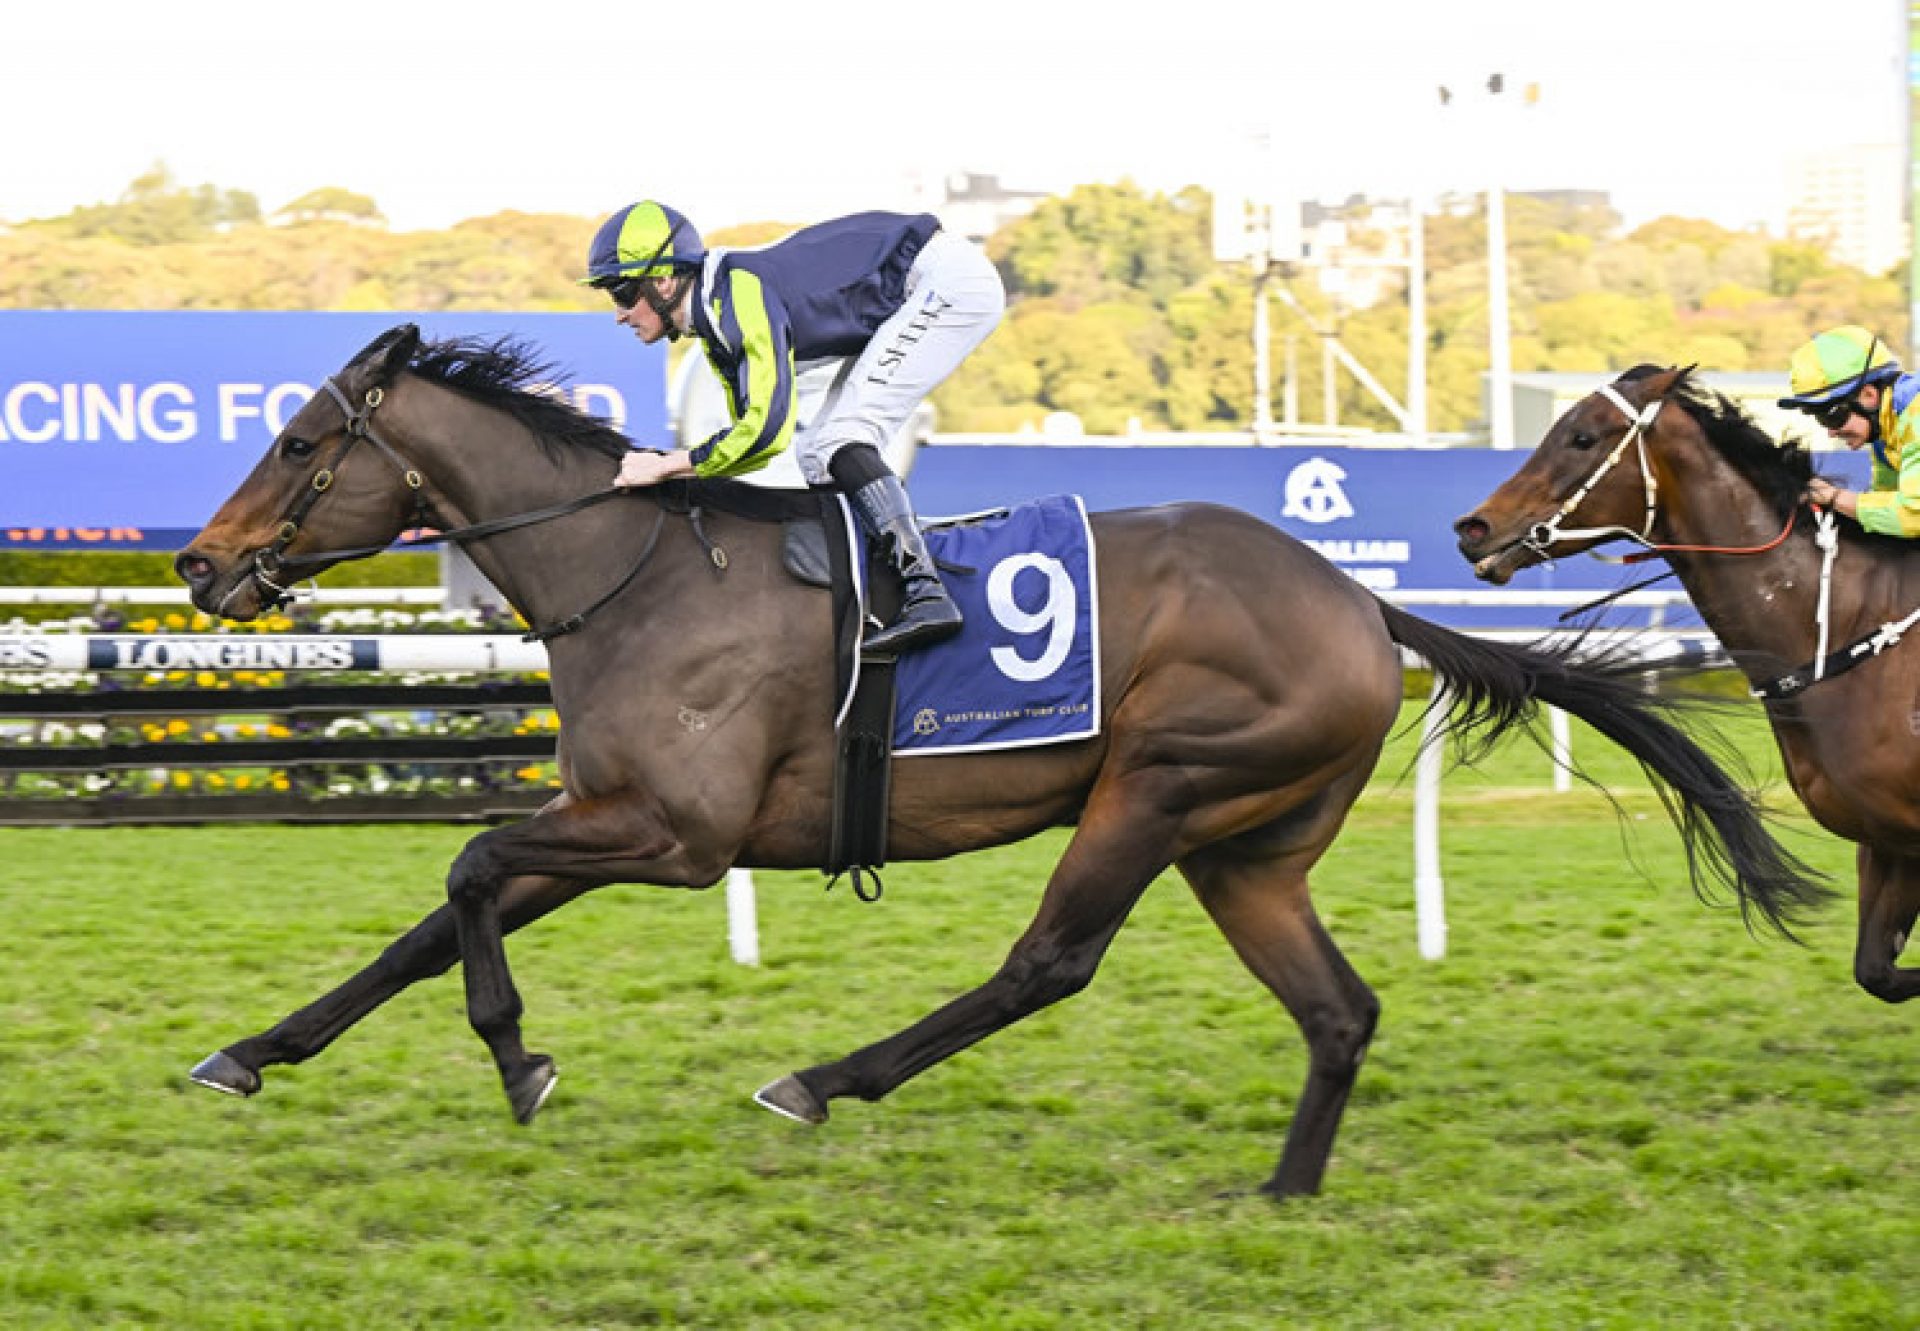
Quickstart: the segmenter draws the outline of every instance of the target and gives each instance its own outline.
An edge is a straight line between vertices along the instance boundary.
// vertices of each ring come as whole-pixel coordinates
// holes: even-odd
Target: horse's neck
[[[1729,467],[1726,475],[1705,484],[1691,479],[1673,487],[1674,500],[1664,505],[1656,536],[1661,542],[1709,549],[1667,556],[1697,610],[1724,646],[1737,653],[1765,653],[1795,667],[1811,659],[1817,647],[1822,560],[1803,511],[1794,519],[1795,530],[1772,549],[1750,554],[1726,552],[1756,549],[1774,541],[1788,523]],[[1866,605],[1877,582],[1867,577],[1862,552],[1856,548],[1850,558],[1844,549],[1834,571],[1829,610],[1831,649],[1843,644],[1856,623],[1871,610]]]
[[[504,414],[463,400],[458,407],[440,406],[435,428],[415,431],[410,441],[440,516],[450,527],[489,522],[563,504],[606,489],[618,468],[615,462],[583,450],[550,457],[522,426]],[[616,500],[573,514],[463,543],[463,551],[529,624],[542,625],[577,612],[584,580],[635,540],[622,530],[619,522],[635,523],[636,500]]]

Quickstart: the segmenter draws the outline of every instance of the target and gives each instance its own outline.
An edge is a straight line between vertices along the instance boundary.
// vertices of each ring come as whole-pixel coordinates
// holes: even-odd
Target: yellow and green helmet
[[[706,253],[699,233],[683,215],[671,207],[649,200],[628,205],[611,215],[598,230],[590,246],[586,276],[578,280],[583,285],[595,285],[622,277],[662,274],[699,266]]]
[[[1896,378],[1902,371],[1890,348],[1868,329],[1857,325],[1841,325],[1818,334],[1795,352],[1790,363],[1790,396],[1779,400],[1780,408],[1807,409],[1850,397],[1864,385]]]

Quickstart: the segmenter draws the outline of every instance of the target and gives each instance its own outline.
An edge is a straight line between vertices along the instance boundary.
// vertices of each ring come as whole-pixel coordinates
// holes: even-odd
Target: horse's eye
[[[1585,431],[1576,431],[1570,442],[1573,448],[1584,451],[1592,448],[1597,441],[1594,435]]]
[[[283,455],[290,458],[304,458],[312,454],[315,446],[312,441],[297,437],[289,437],[282,444]]]

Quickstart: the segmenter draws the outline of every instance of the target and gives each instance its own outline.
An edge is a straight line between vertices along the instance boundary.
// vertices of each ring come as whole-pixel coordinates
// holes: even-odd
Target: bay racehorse
[[[176,563],[200,608],[243,621],[281,600],[288,577],[379,548],[422,520],[457,537],[530,625],[577,628],[548,642],[563,792],[534,817],[477,834],[451,865],[444,903],[331,994],[204,1060],[194,1080],[237,1095],[258,1091],[262,1068],[309,1059],[399,990],[461,962],[470,1022],[491,1050],[516,1118],[529,1121],[554,1085],[553,1060],[525,1050],[503,936],[590,890],[616,881],[705,888],[732,867],[819,868],[828,852],[835,754],[833,629],[826,596],[783,571],[780,527],[738,516],[740,485],[680,482],[603,502],[627,438],[533,386],[549,375],[519,343],[427,342],[405,325],[370,345],[305,405]],[[1102,676],[1099,736],[1046,747],[917,759],[895,770],[888,822],[892,859],[935,859],[1069,825],[1075,829],[1029,927],[991,978],[897,1035],[763,1087],[759,1102],[796,1120],[823,1122],[835,1098],[878,1099],[921,1071],[1087,984],[1136,900],[1161,872],[1175,865],[1241,958],[1298,1021],[1310,1052],[1306,1083],[1268,1193],[1316,1191],[1379,1010],[1377,1000],[1320,926],[1306,881],[1367,781],[1402,705],[1402,646],[1426,657],[1458,698],[1452,726],[1487,738],[1529,722],[1543,701],[1588,719],[1669,786],[1700,892],[1731,885],[1741,906],[1783,929],[1823,888],[1767,835],[1755,805],[1627,674],[1555,652],[1477,642],[1388,607],[1298,542],[1239,510],[1178,504],[1094,515]]]
[[[1920,644],[1900,642],[1920,613],[1920,553],[1907,541],[1874,535],[1808,507],[1802,496],[1812,472],[1811,455],[1798,445],[1781,446],[1724,396],[1696,384],[1684,369],[1639,366],[1574,406],[1556,423],[1522,467],[1456,526],[1460,550],[1484,580],[1504,584],[1519,568],[1614,540],[1631,539],[1668,560],[1699,612],[1762,699],[1792,788],[1822,827],[1858,845],[1858,924],[1853,973],[1860,986],[1887,1002],[1901,1002],[1920,994],[1920,969],[1897,964],[1920,911]]]

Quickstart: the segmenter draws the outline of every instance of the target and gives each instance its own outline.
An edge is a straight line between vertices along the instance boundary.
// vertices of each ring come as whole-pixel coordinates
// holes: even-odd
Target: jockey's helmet
[[[1820,333],[1795,351],[1790,364],[1790,396],[1778,400],[1780,408],[1807,409],[1852,396],[1865,384],[1875,384],[1897,377],[1902,371],[1890,348],[1868,329],[1857,325],[1842,325]]]
[[[628,205],[612,214],[600,227],[590,245],[586,276],[578,280],[583,285],[603,285],[613,279],[654,274],[662,275],[699,266],[706,253],[699,231],[677,210],[657,202],[648,200]]]

